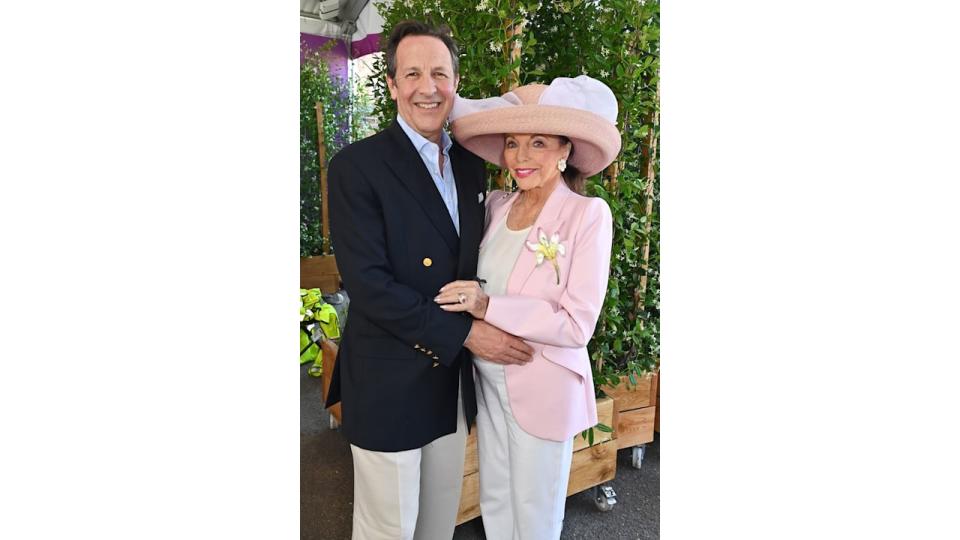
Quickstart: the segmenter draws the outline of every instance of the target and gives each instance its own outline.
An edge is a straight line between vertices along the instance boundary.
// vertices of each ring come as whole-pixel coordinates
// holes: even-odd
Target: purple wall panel
[[[342,79],[346,79],[348,70],[347,51],[343,41],[331,38],[302,33],[300,33],[301,48],[300,59],[301,63],[304,61],[305,53],[319,48],[331,40],[336,42],[329,51],[322,53],[323,58],[327,62],[331,74]]]
[[[352,56],[354,58],[359,58],[368,54],[380,52],[380,39],[382,34],[369,34],[364,39],[352,42],[351,46]]]

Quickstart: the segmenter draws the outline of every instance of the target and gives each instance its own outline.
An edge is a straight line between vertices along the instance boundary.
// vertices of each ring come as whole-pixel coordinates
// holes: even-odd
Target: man
[[[387,87],[398,108],[398,119],[384,131],[344,148],[332,159],[329,167],[331,232],[338,265],[351,305],[326,406],[342,401],[342,431],[351,444],[354,467],[353,539],[451,539],[459,503],[466,432],[477,413],[470,352],[505,363],[526,363],[533,350],[521,340],[464,314],[443,311],[433,300],[441,286],[455,279],[474,279],[484,219],[484,161],[452,142],[442,127],[452,107],[459,79],[457,49],[447,32],[412,20],[396,25],[387,42]]]

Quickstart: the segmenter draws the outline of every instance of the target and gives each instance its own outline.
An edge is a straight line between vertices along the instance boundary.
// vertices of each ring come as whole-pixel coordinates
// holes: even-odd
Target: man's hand
[[[520,339],[499,329],[481,320],[474,320],[470,331],[464,344],[475,355],[492,362],[502,364],[513,364],[524,365],[532,360],[533,348]]]

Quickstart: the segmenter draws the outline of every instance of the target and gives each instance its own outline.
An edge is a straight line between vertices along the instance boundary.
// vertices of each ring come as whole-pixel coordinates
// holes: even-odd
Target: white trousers
[[[398,452],[379,452],[367,450],[351,445],[354,468],[353,540],[436,540],[453,538],[460,498],[465,454],[466,429],[461,400],[458,396],[458,417],[457,432],[437,439],[418,449]]]
[[[478,412],[477,418],[481,516],[487,538],[493,540],[559,540],[562,527],[572,454],[573,438],[561,443],[530,436],[517,423],[512,413],[508,399],[503,366],[477,358],[475,362],[478,382],[477,388]]]

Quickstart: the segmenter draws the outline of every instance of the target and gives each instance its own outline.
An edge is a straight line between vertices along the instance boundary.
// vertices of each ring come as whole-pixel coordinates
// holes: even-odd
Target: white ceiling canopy
[[[376,34],[382,31],[383,20],[380,16],[374,4],[375,0],[300,0],[300,32],[308,34],[341,39],[349,36],[349,41],[358,41],[364,38],[369,34]],[[383,3],[383,0],[377,0],[377,3]]]

